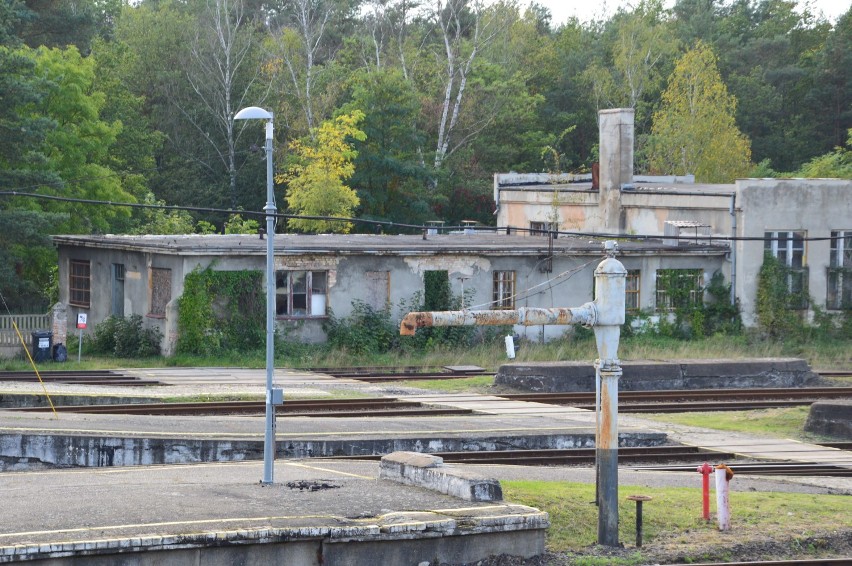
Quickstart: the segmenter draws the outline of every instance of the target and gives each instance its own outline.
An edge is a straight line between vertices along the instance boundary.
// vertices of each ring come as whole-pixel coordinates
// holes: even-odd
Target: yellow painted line
[[[249,517],[194,520],[116,525],[107,525],[79,528],[62,529],[38,531],[29,531],[13,533],[0,533],[0,538],[9,538],[17,536],[30,536],[53,535],[63,533],[84,533],[94,531],[147,528],[175,526],[190,526],[221,523],[254,522],[267,522],[285,520],[308,519],[336,519],[331,515],[310,515],[299,516]],[[138,535],[126,537],[127,538],[138,538]]]
[[[19,476],[70,475],[103,475],[137,473],[144,473],[149,474],[155,471],[167,471],[190,468],[195,469],[203,467],[254,466],[260,467],[264,464],[262,460],[223,462],[199,463],[189,462],[185,464],[176,464],[168,465],[158,464],[139,466],[127,466],[108,468],[63,469],[39,471],[28,471],[16,472],[14,476]],[[279,461],[278,464],[284,463]]]
[[[302,464],[290,463],[286,463],[283,465],[287,466],[327,472],[345,476],[353,477],[361,479],[373,480],[378,478],[371,476],[364,476],[362,475],[339,471],[327,468]]]

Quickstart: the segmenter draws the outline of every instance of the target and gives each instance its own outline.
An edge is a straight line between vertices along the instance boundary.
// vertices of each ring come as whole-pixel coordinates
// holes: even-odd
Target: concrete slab
[[[500,550],[527,557],[543,552],[544,530],[548,525],[548,515],[530,507],[499,503],[480,504],[377,478],[377,463],[353,462],[325,462],[321,465],[293,461],[275,463],[276,484],[261,486],[262,462],[10,473],[4,474],[0,492],[4,505],[4,519],[0,528],[0,562],[68,557],[67,563],[115,563],[119,554],[137,564],[184,564],[191,557],[192,563],[229,564],[268,560],[301,565],[353,564],[341,554],[343,542],[349,555],[373,554],[373,560],[359,563],[409,563],[391,559],[403,548],[391,543],[401,542],[418,561],[476,561]]]

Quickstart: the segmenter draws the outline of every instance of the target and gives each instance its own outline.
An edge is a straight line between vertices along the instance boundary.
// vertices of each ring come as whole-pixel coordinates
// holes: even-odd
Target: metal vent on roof
[[[681,221],[665,221],[664,226],[664,237],[663,241],[664,245],[676,246],[694,244],[707,244],[710,242],[711,226],[697,221]]]

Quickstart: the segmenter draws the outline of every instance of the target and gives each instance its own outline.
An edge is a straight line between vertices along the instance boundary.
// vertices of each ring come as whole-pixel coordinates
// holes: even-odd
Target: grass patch
[[[477,376],[475,377],[438,380],[416,380],[395,382],[395,385],[449,393],[460,393],[464,392],[479,393],[489,393],[494,384],[494,376]]]
[[[815,529],[831,530],[839,526],[848,527],[849,497],[845,496],[766,492],[731,492],[732,530],[722,534],[714,522],[706,522],[701,517],[701,492],[699,488],[660,488],[628,486],[621,485],[619,492],[619,540],[628,545],[635,543],[635,504],[625,499],[630,494],[644,494],[654,498],[643,506],[643,543],[683,545],[690,544],[728,545],[734,537],[741,535],[754,536],[755,531],[766,537],[805,537],[815,533]],[[547,549],[554,552],[579,551],[597,543],[598,508],[594,505],[595,488],[592,484],[534,481],[501,481],[506,500],[538,508],[549,513],[552,525],[547,534]]]
[[[642,418],[659,421],[724,431],[731,431],[764,437],[787,438],[809,442],[829,439],[828,437],[812,434],[803,430],[809,411],[809,406],[778,408],[741,411],[642,414]]]

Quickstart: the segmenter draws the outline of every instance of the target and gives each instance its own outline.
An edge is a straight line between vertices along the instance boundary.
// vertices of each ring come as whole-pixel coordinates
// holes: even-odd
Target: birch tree
[[[474,68],[474,63],[484,47],[490,43],[506,26],[506,21],[502,18],[503,12],[500,8],[503,3],[487,8],[482,0],[436,0],[432,7],[431,16],[438,32],[443,52],[441,59],[443,70],[443,96],[440,108],[435,155],[433,165],[436,170],[440,169],[446,158],[471,137],[455,142],[454,137],[458,125],[467,86]],[[481,131],[488,126],[489,122],[485,120],[475,126],[473,134]]]
[[[206,9],[201,16],[201,22],[191,48],[191,61],[187,68],[187,77],[193,91],[197,96],[196,102],[206,116],[211,117],[220,135],[212,136],[205,127],[205,120],[199,119],[198,106],[194,109],[180,103],[179,108],[209,146],[227,171],[230,202],[232,209],[237,207],[236,175],[237,171],[236,148],[239,132],[235,131],[233,116],[240,108],[250,105],[261,105],[265,98],[265,92],[249,100],[249,93],[257,94],[256,84],[260,76],[259,67],[252,58],[254,34],[251,23],[246,21],[243,0],[208,0]]]

